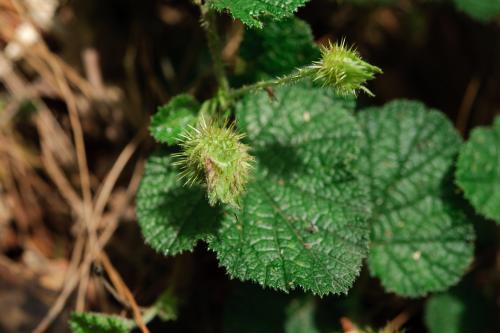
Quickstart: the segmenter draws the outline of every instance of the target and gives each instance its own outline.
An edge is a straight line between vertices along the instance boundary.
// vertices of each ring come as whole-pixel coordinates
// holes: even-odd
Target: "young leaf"
[[[466,197],[473,205],[478,212],[488,218],[495,220],[500,224],[500,116],[498,116],[491,128],[478,128],[473,130],[470,138],[466,144],[461,149],[457,165],[456,176],[457,183],[464,191]]]
[[[210,5],[217,10],[229,10],[233,17],[240,20],[248,26],[262,28],[263,24],[262,17],[266,15],[270,15],[275,19],[281,19],[294,13],[298,7],[302,6],[309,0],[250,0],[209,0]]]
[[[424,295],[429,292],[443,290],[456,283],[472,260],[474,232],[472,226],[450,198],[449,193],[453,190],[447,176],[461,143],[461,139],[449,121],[439,112],[427,109],[419,102],[397,101],[380,108],[370,108],[359,114],[359,119],[366,137],[366,143],[360,163],[371,193],[374,210],[371,222],[371,233],[372,243],[368,262],[371,273],[379,278],[386,289],[401,295],[413,297]]]
[[[152,136],[159,142],[171,145],[175,144],[179,139],[181,133],[190,125],[195,125],[197,112],[200,107],[198,103],[192,96],[183,94],[173,97],[168,104],[159,107],[157,113],[152,117],[149,129]]]
[[[247,29],[240,50],[240,56],[244,65],[242,66],[244,73],[238,77],[239,81],[254,82],[260,79],[272,78],[287,74],[299,67],[307,65],[320,57],[320,52],[318,47],[314,44],[314,40],[311,29],[307,23],[295,17],[291,17],[280,21],[275,21],[268,19],[264,21],[266,29]]]
[[[328,89],[313,88],[308,85],[297,85],[276,89],[276,101],[272,102],[265,93],[247,95],[236,107],[236,115],[240,128],[246,133],[257,158],[256,169],[240,201],[241,209],[228,211],[216,236],[211,239],[209,245],[216,252],[221,264],[226,267],[231,276],[244,280],[252,280],[266,286],[287,291],[299,286],[316,294],[345,293],[351,286],[359,271],[367,251],[368,231],[366,221],[368,213],[366,189],[357,181],[355,163],[359,151],[360,131],[350,112],[344,109],[342,101],[336,103]]]
[[[155,250],[166,255],[173,255],[186,250],[191,250],[199,240],[203,239],[215,229],[220,215],[218,209],[212,208],[207,202],[204,190],[198,187],[185,187],[179,179],[179,170],[173,166],[173,159],[168,156],[162,156],[160,152],[152,155],[147,162],[141,184],[136,197],[136,211],[139,224],[146,242]]]
[[[457,8],[465,12],[472,17],[480,21],[487,22],[499,17],[500,15],[500,0],[455,0],[455,4]]]
[[[70,327],[73,333],[125,333],[130,331],[134,325],[132,321],[118,316],[87,312],[73,312],[69,321]]]

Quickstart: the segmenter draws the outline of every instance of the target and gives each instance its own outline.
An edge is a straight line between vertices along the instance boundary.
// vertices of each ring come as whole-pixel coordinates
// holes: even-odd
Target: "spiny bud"
[[[238,208],[238,199],[247,183],[254,158],[248,153],[249,147],[240,141],[245,136],[236,132],[234,126],[220,125],[212,121],[208,122],[202,117],[196,128],[192,127],[182,134],[181,152],[176,154],[177,159],[176,163],[181,169],[181,178],[185,180],[187,185],[200,184],[206,184],[209,202],[213,207],[218,201]]]
[[[359,89],[371,96],[374,96],[364,85],[366,81],[374,78],[375,74],[383,73],[381,69],[368,63],[363,61],[356,49],[347,46],[344,39],[340,43],[334,44],[329,43],[328,45],[321,48],[321,59],[313,64],[310,68],[314,70],[313,79],[322,81],[325,86],[333,86],[337,93],[344,96],[352,95],[356,95]]]

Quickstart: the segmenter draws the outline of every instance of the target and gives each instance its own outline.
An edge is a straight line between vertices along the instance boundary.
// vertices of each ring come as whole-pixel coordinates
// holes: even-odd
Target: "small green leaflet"
[[[358,118],[365,134],[366,142],[360,163],[367,185],[370,189],[374,211],[371,220],[371,233],[372,243],[368,262],[371,273],[379,278],[386,289],[400,295],[414,297],[424,295],[429,292],[443,290],[458,282],[473,258],[473,247],[474,231],[470,222],[456,204],[449,172],[461,144],[461,139],[451,124],[442,113],[432,110],[427,110],[420,102],[396,101],[379,108],[369,108],[360,113]]]
[[[280,21],[275,21],[268,19],[264,21],[265,25],[265,29],[246,29],[244,39],[240,49],[240,55],[242,64],[241,74],[236,77],[239,81],[250,82],[254,82],[261,79],[272,78],[287,74],[299,67],[311,64],[314,61],[319,59],[320,55],[319,48],[314,44],[314,40],[311,29],[307,23],[295,17],[291,17]]]
[[[355,161],[358,156],[361,133],[353,116],[344,107],[344,101],[338,97],[334,99],[328,89],[314,88],[307,84],[276,88],[276,101],[271,101],[266,93],[249,94],[238,103],[236,112],[239,128],[246,133],[257,160],[256,171],[240,201],[242,209],[228,211],[216,236],[210,239],[209,247],[216,251],[220,262],[234,278],[255,281],[264,286],[287,291],[299,286],[316,294],[346,293],[359,273],[363,258],[367,255],[368,233],[366,221],[369,214],[367,192],[357,179]]]
[[[491,128],[477,128],[472,131],[470,138],[461,149],[457,165],[456,176],[457,183],[464,191],[466,197],[478,212],[488,218],[495,220],[500,224],[500,117],[498,115]]]
[[[262,28],[263,26],[262,17],[268,15],[276,19],[281,19],[291,15],[296,11],[298,7],[302,6],[309,0],[209,0],[209,4],[214,8],[218,10],[228,10],[236,20],[238,19],[248,26]]]
[[[178,171],[172,164],[174,159],[161,152],[153,155],[148,159],[141,184],[136,197],[136,212],[141,230],[146,242],[155,250],[166,255],[174,255],[183,251],[192,249],[198,241],[204,239],[213,232],[220,216],[220,211],[209,206],[205,191],[199,187],[188,187],[183,185],[179,179]]]
[[[152,136],[159,142],[171,145],[177,143],[181,133],[190,125],[194,126],[196,123],[197,113],[200,107],[198,103],[192,96],[183,94],[176,96],[167,104],[158,108],[157,113],[152,117],[149,129]]]
[[[124,333],[129,332],[133,328],[134,324],[132,321],[118,316],[87,312],[73,312],[69,321],[69,325],[73,333]]]

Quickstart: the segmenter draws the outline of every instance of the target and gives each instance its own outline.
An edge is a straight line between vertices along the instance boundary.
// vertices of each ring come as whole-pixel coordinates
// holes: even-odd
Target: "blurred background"
[[[176,321],[153,321],[151,332],[241,332],[231,322],[252,315],[255,321],[278,322],[275,333],[283,329],[279,322],[285,314],[264,310],[261,306],[269,296],[276,302],[286,302],[297,295],[271,295],[254,286],[231,281],[203,243],[195,251],[172,258],[161,257],[144,245],[134,214],[134,195],[139,183],[145,159],[156,146],[147,133],[150,114],[175,95],[186,91],[204,100],[216,90],[204,34],[200,27],[198,8],[187,0],[0,0],[0,332],[68,332],[67,316],[73,309],[130,315],[136,307],[149,306],[167,287],[176,286],[170,319],[177,317]],[[494,116],[500,113],[500,19],[479,20],[463,12],[450,1],[422,1],[402,0],[384,1],[312,0],[296,14],[311,25],[316,41],[321,43],[342,38],[355,45],[366,60],[382,68],[385,72],[369,84],[376,98],[360,97],[358,106],[379,105],[396,98],[417,99],[444,112],[465,138],[473,127],[491,124]],[[303,303],[291,303],[289,311],[299,314],[314,306],[326,332],[348,330],[350,320],[379,327],[392,320],[410,332],[425,332],[425,300],[407,300],[387,293],[364,271],[348,297],[307,298]],[[471,303],[459,309],[468,319],[460,332],[500,332],[500,275],[499,228],[490,220],[477,224],[476,258],[472,270],[452,293],[456,299],[466,298]],[[243,25],[221,14],[220,22],[225,32],[225,58],[231,72],[244,32]],[[120,288],[130,292],[136,304],[129,309],[112,292]]]

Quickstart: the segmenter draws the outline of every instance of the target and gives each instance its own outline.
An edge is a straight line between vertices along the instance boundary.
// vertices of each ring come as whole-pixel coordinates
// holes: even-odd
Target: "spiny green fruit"
[[[366,62],[362,59],[357,50],[353,47],[348,47],[343,39],[340,43],[332,44],[330,43],[326,46],[321,47],[321,59],[309,67],[314,71],[313,78],[316,81],[322,81],[325,86],[332,86],[336,90],[338,94],[344,96],[357,95],[358,90],[362,90],[369,95],[374,96],[364,85],[367,81],[373,79],[376,74],[382,73],[381,69]]]
[[[237,133],[233,125],[228,126],[226,122],[221,125],[215,121],[208,121],[202,117],[197,127],[191,127],[182,134],[181,152],[176,154],[177,161],[175,162],[181,169],[180,175],[187,185],[200,184],[206,184],[209,203],[213,206],[218,202],[238,207],[238,199],[248,181],[254,158],[248,153],[249,147],[240,141],[245,135]]]

